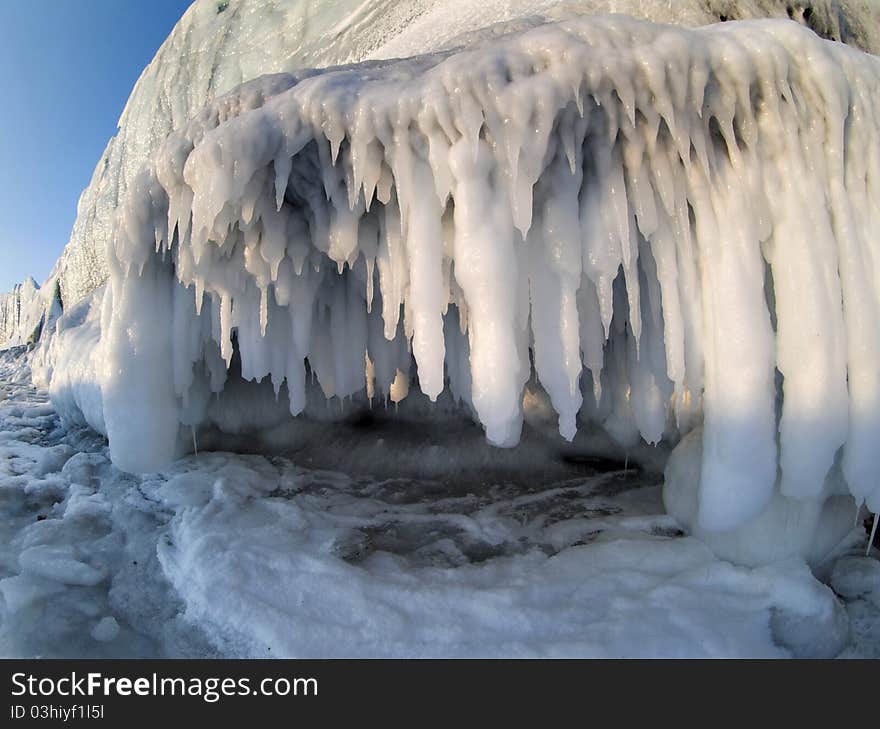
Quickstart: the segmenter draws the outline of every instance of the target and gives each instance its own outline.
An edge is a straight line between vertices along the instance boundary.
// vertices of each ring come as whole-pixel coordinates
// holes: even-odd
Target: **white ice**
[[[179,133],[172,134],[135,180],[116,221],[102,324],[104,417],[112,458],[122,468],[139,472],[162,468],[192,442],[191,431],[214,421],[211,402],[224,392],[232,357],[240,355],[241,379],[285,388],[291,415],[303,413],[314,377],[325,397],[365,404],[368,396],[399,401],[416,387],[432,402],[448,387],[464,414],[473,414],[495,446],[515,446],[521,436],[524,384],[536,377],[557,412],[559,433],[570,441],[585,423],[599,424],[622,444],[674,442],[700,424],[702,436],[695,525],[707,533],[730,532],[758,518],[778,493],[792,502],[824,502],[826,476],[837,467],[856,504],[879,507],[880,388],[876,236],[880,218],[880,60],[785,21],[730,22],[692,31],[612,16],[551,22],[458,52],[332,70],[303,78],[278,74],[250,82],[210,105]]]

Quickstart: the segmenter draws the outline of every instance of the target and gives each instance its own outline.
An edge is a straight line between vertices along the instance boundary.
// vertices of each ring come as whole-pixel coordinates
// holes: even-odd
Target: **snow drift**
[[[587,422],[599,423],[620,442],[672,442],[701,425],[696,526],[708,532],[731,531],[760,515],[777,493],[786,499],[821,504],[838,483],[877,511],[880,425],[880,341],[876,234],[880,220],[880,60],[783,21],[741,22],[687,30],[614,16],[553,22],[457,52],[255,80],[216,101],[162,145],[154,160],[135,178],[119,215],[109,254],[110,281],[103,303],[103,411],[112,457],[122,469],[158,469],[180,453],[190,431],[209,422],[214,403],[247,382],[269,381],[297,416],[319,387],[325,398],[403,400],[412,383],[429,399],[474,415],[493,444],[515,446],[522,426],[524,385],[534,377],[548,394],[565,439]]]

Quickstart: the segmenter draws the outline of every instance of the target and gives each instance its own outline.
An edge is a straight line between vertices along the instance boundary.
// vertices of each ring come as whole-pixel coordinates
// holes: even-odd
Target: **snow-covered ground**
[[[880,561],[863,557],[865,531],[856,528],[839,554],[832,580],[840,598],[796,559],[750,570],[719,560],[701,542],[685,536],[664,512],[656,476],[599,462],[582,465],[580,477],[480,484],[464,475],[459,483],[403,478],[375,478],[301,468],[285,458],[210,452],[184,458],[162,473],[139,476],[123,473],[110,464],[105,440],[90,430],[64,427],[43,393],[32,385],[23,347],[0,353],[0,652],[7,656],[743,656],[830,655],[880,657]]]

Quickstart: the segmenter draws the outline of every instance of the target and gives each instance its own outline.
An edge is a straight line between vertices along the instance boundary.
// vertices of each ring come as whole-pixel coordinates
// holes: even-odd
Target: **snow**
[[[327,496],[309,493],[308,477],[293,481],[294,494],[286,499],[255,499],[235,481],[218,480],[202,509],[191,509],[173,524],[169,540],[160,545],[160,558],[173,584],[187,597],[188,614],[215,628],[230,650],[243,655],[369,656],[422,655],[461,656],[591,655],[595,656],[782,655],[773,645],[766,614],[757,616],[754,609],[778,611],[829,631],[838,643],[827,655],[836,654],[847,633],[837,628],[842,610],[801,564],[779,565],[754,572],[718,562],[700,542],[686,538],[655,537],[642,531],[653,519],[609,518],[556,523],[555,536],[570,531],[561,551],[530,549],[520,556],[503,553],[541,522],[541,516],[521,527],[510,519],[526,505],[539,507],[542,494],[496,502],[468,514],[443,514],[452,504],[432,503],[389,509],[388,502],[356,499],[333,488]],[[461,551],[472,539],[498,545],[500,555],[474,565]],[[404,541],[409,531],[428,543],[404,555],[385,552]],[[325,549],[351,556],[346,560],[314,560]],[[798,651],[817,646],[817,633],[798,639]],[[358,533],[339,544],[354,528],[372,535],[366,542]]]
[[[180,602],[168,587],[156,562],[156,516],[138,505],[130,491],[136,484],[110,466],[103,439],[82,426],[65,427],[49,403],[47,391],[33,387],[23,348],[0,351],[0,569],[0,654],[7,657],[77,657],[213,655],[200,630],[182,621]],[[117,622],[118,634],[113,638],[110,618]]]
[[[83,426],[64,427],[47,402],[47,393],[30,385],[24,351],[0,353],[0,502],[4,515],[0,546],[0,653],[7,656],[252,656],[789,656],[880,655],[876,639],[880,606],[870,600],[880,591],[875,558],[863,559],[864,533],[852,532],[833,567],[831,581],[839,598],[798,559],[783,559],[765,567],[741,567],[719,559],[699,539],[683,536],[663,510],[657,478],[646,471],[610,466],[553,482],[530,479],[516,484],[481,473],[481,482],[376,477],[307,468],[283,458],[215,452],[186,457],[160,473],[134,476],[112,466],[105,442]]]
[[[120,630],[118,623],[112,616],[106,616],[100,619],[91,632],[91,636],[97,641],[104,642],[108,642],[112,641],[118,637]]]

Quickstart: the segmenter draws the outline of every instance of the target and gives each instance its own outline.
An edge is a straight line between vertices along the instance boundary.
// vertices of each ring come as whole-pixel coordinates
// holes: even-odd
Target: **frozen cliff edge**
[[[114,462],[129,470],[157,469],[179,454],[190,432],[217,418],[217,403],[267,377],[295,415],[308,406],[313,376],[326,398],[405,398],[411,380],[427,398],[474,415],[492,443],[510,447],[520,437],[525,383],[535,377],[548,394],[566,439],[583,423],[597,422],[620,442],[675,442],[699,425],[698,480],[692,528],[720,534],[751,523],[776,499],[820,506],[841,489],[877,512],[880,428],[880,341],[876,229],[880,229],[880,60],[785,22],[757,21],[686,30],[610,16],[551,23],[471,50],[333,70],[299,79],[283,74],[252,81],[214,103],[166,143],[136,179],[120,213],[110,252],[110,282],[103,300],[100,378],[104,421]]]

